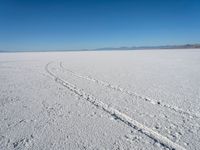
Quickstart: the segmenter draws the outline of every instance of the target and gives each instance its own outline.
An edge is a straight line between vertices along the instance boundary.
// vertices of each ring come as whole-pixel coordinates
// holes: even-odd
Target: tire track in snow
[[[76,73],[64,67],[62,62],[60,62],[60,67],[65,70],[69,72],[75,76],[79,78],[81,78],[95,83],[105,87],[109,88],[113,90],[118,91],[122,93],[130,95],[130,96],[138,98],[143,100],[147,102],[153,104],[151,105],[155,105],[167,108],[168,109],[177,113],[186,115],[190,117],[199,118],[200,118],[200,115],[191,113],[192,112],[185,111],[177,107],[172,106],[168,104],[161,103],[161,102],[157,100],[153,100],[149,98],[139,95],[138,94],[131,91],[125,89],[119,86],[113,85],[107,82],[100,80],[94,78],[89,76],[83,76]]]
[[[57,76],[52,72],[50,71],[49,66],[52,62],[49,62],[45,67],[46,72],[58,83],[74,93],[80,97],[91,103],[92,105],[96,106],[96,108],[100,109],[107,113],[129,126],[133,128],[139,132],[145,135],[156,142],[160,143],[163,147],[171,149],[184,150],[186,149],[184,148],[176,143],[175,143],[166,137],[149,128],[142,124],[138,122],[132,118],[125,114],[114,108],[109,106],[96,98],[93,95],[85,93],[82,89],[80,89],[74,85],[64,80]]]

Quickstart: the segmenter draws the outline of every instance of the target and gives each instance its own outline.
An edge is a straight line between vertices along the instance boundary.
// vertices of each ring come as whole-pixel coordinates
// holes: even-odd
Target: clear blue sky
[[[0,0],[0,50],[54,50],[94,48],[105,47],[133,46],[152,45],[181,44],[192,43],[196,43],[200,42],[200,0],[78,0]]]

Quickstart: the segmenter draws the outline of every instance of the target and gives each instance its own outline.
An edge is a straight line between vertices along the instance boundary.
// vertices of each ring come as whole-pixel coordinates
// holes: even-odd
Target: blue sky
[[[160,45],[175,44],[200,43],[200,0],[78,0],[0,0],[0,50],[63,50],[107,47]]]

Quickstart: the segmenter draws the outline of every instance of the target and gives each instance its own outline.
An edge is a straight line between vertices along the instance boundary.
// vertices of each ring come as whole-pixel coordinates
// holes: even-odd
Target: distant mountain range
[[[134,47],[136,46],[130,47],[125,47],[127,46],[121,47],[112,47],[98,48],[93,50],[136,50],[151,49],[187,49],[200,48],[200,44],[186,44],[184,45],[173,45],[157,46],[144,46]]]
[[[73,50],[0,50],[0,52],[40,52],[57,51],[101,51],[118,50],[140,50],[157,49],[192,49],[199,48],[200,50],[200,44],[186,44],[184,45],[173,45],[157,46],[141,46],[135,47],[137,46],[127,47],[128,46],[120,47],[108,47],[93,49],[80,49],[78,50],[79,49]]]

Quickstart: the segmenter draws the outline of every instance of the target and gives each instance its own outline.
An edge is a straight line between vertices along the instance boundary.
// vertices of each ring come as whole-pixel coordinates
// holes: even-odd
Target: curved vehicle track
[[[139,95],[136,93],[125,89],[119,86],[113,85],[107,82],[97,79],[94,78],[90,76],[83,76],[76,73],[64,67],[63,63],[61,61],[60,63],[60,67],[64,70],[69,72],[75,76],[79,78],[81,78],[95,83],[108,88],[122,93],[127,94],[133,97],[136,97],[149,103],[153,105],[155,105],[166,108],[174,112],[189,116],[189,117],[200,118],[200,116],[198,114],[194,114],[190,112],[182,110],[182,109],[172,106],[168,104],[161,103],[161,102],[157,100],[153,100],[149,98]]]
[[[103,102],[92,95],[84,92],[84,90],[80,89],[76,86],[66,81],[59,77],[50,70],[49,65],[54,62],[49,62],[45,67],[46,72],[55,80],[55,82],[65,87],[69,90],[77,95],[83,99],[89,102],[97,108],[102,110],[107,113],[113,117],[114,117],[125,124],[152,139],[156,142],[160,143],[163,147],[171,149],[184,150],[185,150],[185,148],[172,141],[166,137],[138,122],[132,118],[116,109],[104,103]]]

